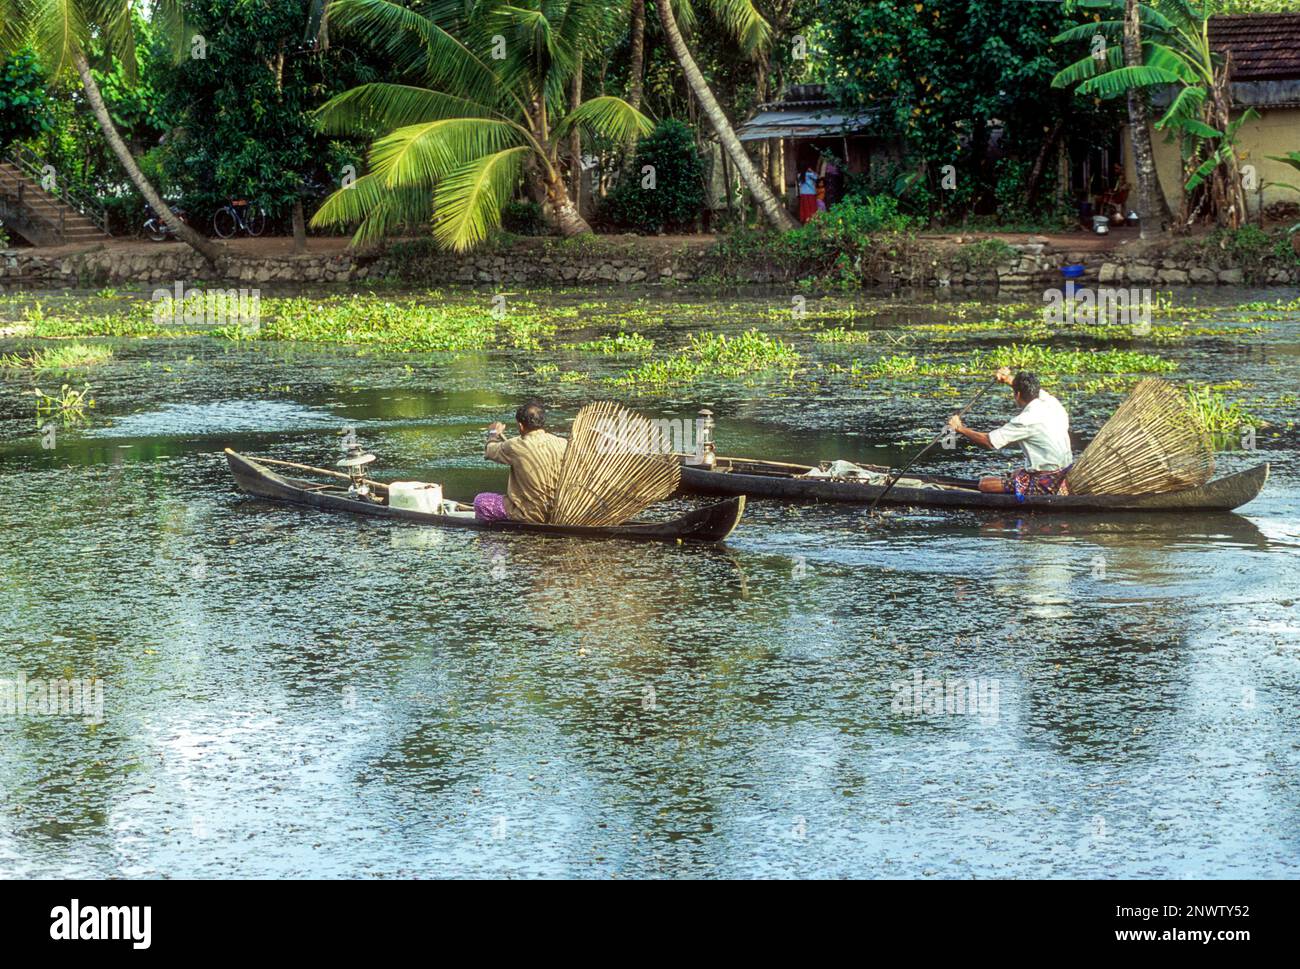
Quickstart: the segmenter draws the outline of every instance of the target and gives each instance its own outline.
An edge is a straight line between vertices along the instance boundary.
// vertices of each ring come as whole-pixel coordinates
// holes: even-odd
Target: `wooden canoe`
[[[1020,500],[1010,494],[985,494],[978,491],[978,480],[913,474],[907,476],[940,488],[893,487],[883,499],[882,504],[941,507],[1060,512],[1160,511],[1177,512],[1220,512],[1235,509],[1257,497],[1269,475],[1268,463],[1182,491],[1138,496],[1035,496]],[[717,457],[716,471],[684,463],[681,478],[681,490],[686,493],[717,496],[745,496],[791,501],[871,504],[881,492],[884,486],[839,479],[804,477],[812,466],[734,458]]]
[[[474,517],[472,506],[458,503],[456,513],[436,514],[389,507],[387,485],[370,480],[373,496],[361,499],[350,496],[338,472],[281,462],[258,461],[225,448],[225,454],[238,487],[249,495],[325,510],[388,518],[436,526],[499,532],[519,532],[599,538],[719,543],[727,538],[741,519],[745,505],[745,496],[734,497],[663,522],[634,522],[606,527],[572,526],[515,521],[483,522]],[[331,481],[326,483],[282,475],[271,469],[269,464],[298,468]]]

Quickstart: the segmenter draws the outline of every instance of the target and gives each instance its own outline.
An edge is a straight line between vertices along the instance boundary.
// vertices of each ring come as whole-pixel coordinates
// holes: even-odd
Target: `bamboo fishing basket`
[[[1156,494],[1198,487],[1208,481],[1214,473],[1214,453],[1212,441],[1193,412],[1185,392],[1153,377],[1140,381],[1073,466],[1066,479],[1070,495],[1137,495]]]
[[[653,503],[671,496],[679,487],[681,466],[663,426],[610,401],[599,401],[583,407],[574,420],[548,519],[553,524],[597,526],[620,525]]]

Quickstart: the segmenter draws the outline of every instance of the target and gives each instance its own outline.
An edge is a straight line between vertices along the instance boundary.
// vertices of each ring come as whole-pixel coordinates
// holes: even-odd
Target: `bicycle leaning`
[[[146,202],[145,207],[146,219],[142,227],[142,232],[146,237],[155,242],[163,242],[177,237],[174,231]],[[169,207],[173,213],[182,223],[189,224],[189,218],[185,209],[175,202],[169,202]]]
[[[232,200],[228,204],[217,210],[213,217],[213,228],[216,235],[223,239],[229,239],[241,230],[251,237],[258,237],[265,231],[267,224],[267,216],[264,209],[245,200]]]

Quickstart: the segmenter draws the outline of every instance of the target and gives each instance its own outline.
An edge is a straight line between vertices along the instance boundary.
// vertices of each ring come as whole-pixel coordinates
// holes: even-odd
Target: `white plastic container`
[[[421,482],[392,482],[389,487],[389,506],[395,508],[431,514],[441,514],[443,505],[441,485]]]

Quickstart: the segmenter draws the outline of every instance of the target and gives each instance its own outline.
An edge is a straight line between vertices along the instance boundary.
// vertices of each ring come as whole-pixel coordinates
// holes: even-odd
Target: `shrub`
[[[953,257],[953,265],[967,271],[988,270],[1019,257],[1018,250],[1001,240],[990,238],[977,241],[959,248]]]
[[[859,198],[846,198],[820,214],[795,232],[823,246],[843,247],[860,244],[864,236],[884,232],[903,232],[918,226],[920,221],[900,212],[897,199],[886,194]]]
[[[639,143],[632,168],[623,176],[606,203],[604,216],[614,225],[644,233],[692,229],[705,203],[704,184],[704,166],[691,129],[680,121],[669,119],[659,123],[653,132]]]
[[[503,207],[501,215],[501,228],[510,233],[523,236],[539,236],[548,233],[548,228],[540,205],[528,199],[527,201],[510,201]]]
[[[908,280],[920,276],[928,262],[912,231],[919,220],[900,212],[895,198],[883,196],[845,198],[799,228],[783,233],[739,231],[720,242],[714,251],[725,267],[757,258],[764,258],[787,277],[816,277],[837,279],[843,285],[861,285],[886,269]]]

